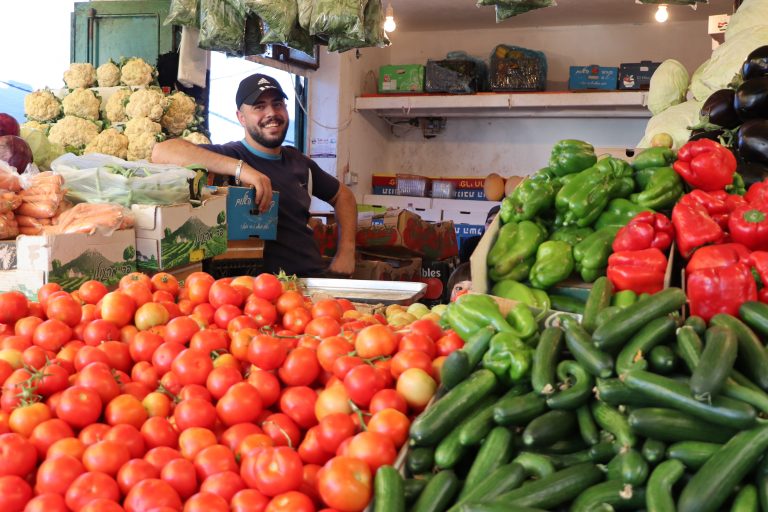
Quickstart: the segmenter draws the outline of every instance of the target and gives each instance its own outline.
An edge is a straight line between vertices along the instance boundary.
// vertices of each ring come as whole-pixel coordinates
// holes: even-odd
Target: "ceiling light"
[[[663,4],[660,4],[655,14],[655,20],[660,23],[666,22],[668,20],[669,16],[667,5]]]
[[[393,9],[390,2],[386,10],[385,22],[384,23],[383,28],[385,32],[393,32],[396,28],[396,24],[393,15]]]

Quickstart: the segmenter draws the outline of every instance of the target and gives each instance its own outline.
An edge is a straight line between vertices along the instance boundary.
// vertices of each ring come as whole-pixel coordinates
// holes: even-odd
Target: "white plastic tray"
[[[362,280],[350,279],[311,278],[304,278],[299,280],[310,295],[314,293],[324,293],[337,298],[345,298],[355,302],[393,304],[407,304],[417,300],[423,296],[426,290],[426,283],[417,282],[395,281]]]

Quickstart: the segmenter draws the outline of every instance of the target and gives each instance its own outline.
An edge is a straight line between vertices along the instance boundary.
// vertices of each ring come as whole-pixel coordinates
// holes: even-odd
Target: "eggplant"
[[[768,118],[768,76],[750,79],[743,82],[736,91],[734,99],[734,106],[740,118],[744,121],[757,118]]]
[[[762,182],[768,178],[768,165],[764,165],[759,163],[739,161],[736,172],[741,175],[747,190],[753,183]]]
[[[703,139],[709,139],[720,143],[720,137],[725,134],[725,130],[721,129],[710,130],[702,129],[693,129],[690,136],[688,140],[693,141]]]
[[[737,149],[741,158],[746,162],[768,164],[768,119],[753,119],[746,122],[739,127],[736,137],[737,141]]]
[[[747,57],[742,66],[742,76],[744,80],[768,76],[768,45],[765,45],[753,50]]]
[[[735,91],[732,89],[721,89],[711,94],[704,103],[700,111],[700,117],[708,119],[709,123],[714,124],[727,129],[732,129],[739,125],[741,122],[735,108],[734,103]]]

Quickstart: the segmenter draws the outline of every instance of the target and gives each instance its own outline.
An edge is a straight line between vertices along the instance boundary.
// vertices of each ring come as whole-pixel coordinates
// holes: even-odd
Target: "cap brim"
[[[272,90],[278,91],[284,99],[288,99],[287,95],[280,89],[276,87],[268,87],[261,90],[254,91],[254,92],[244,98],[240,105],[245,104],[251,105],[255,103],[263,93]]]

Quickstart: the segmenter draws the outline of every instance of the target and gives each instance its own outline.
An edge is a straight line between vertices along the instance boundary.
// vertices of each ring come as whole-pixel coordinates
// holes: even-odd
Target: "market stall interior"
[[[135,512],[161,509],[188,512],[436,512],[657,510],[689,512],[768,509],[768,43],[768,1],[481,0],[477,2],[335,1],[235,2],[174,0],[76,2],[71,62],[62,76],[24,96],[24,119],[0,114],[0,512]],[[179,33],[203,63],[212,51],[252,66],[236,77],[238,151],[212,155],[231,135],[218,135],[207,120],[218,107],[210,74],[193,94],[150,55],[105,56],[108,40],[119,46],[136,33],[117,29],[127,20],[170,28],[157,41]],[[351,280],[261,272],[259,252],[281,236],[289,194],[296,198],[291,214],[328,262],[343,245],[347,222],[312,196],[313,191],[335,203],[339,190],[354,196],[355,270]],[[258,159],[299,161],[289,176],[271,176],[272,196],[261,179]],[[167,147],[183,148],[192,162],[159,157]],[[288,125],[297,127],[287,150]]]

